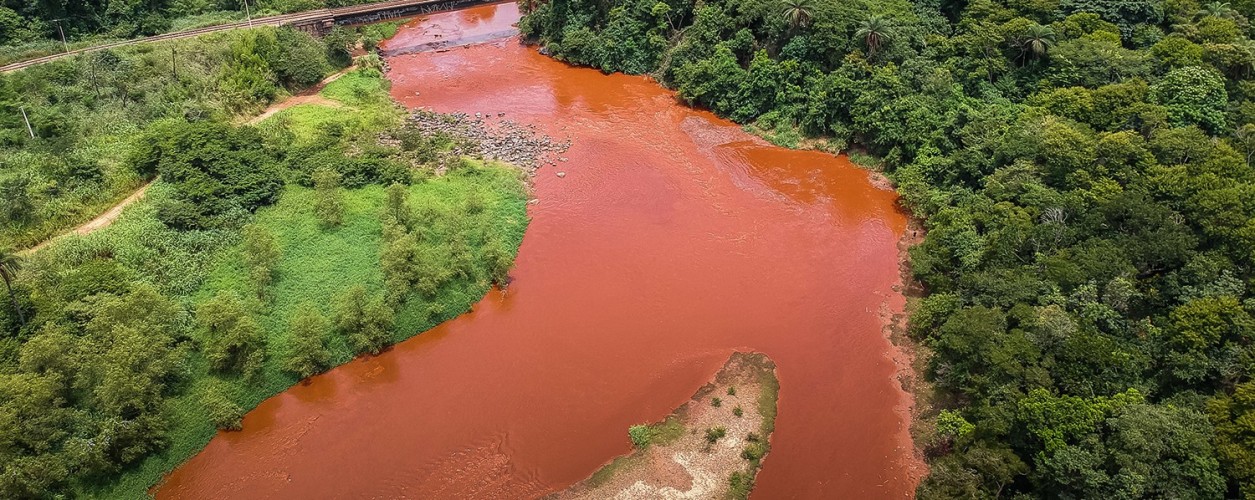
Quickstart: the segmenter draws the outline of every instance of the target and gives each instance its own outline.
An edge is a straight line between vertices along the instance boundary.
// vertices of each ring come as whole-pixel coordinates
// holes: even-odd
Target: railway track
[[[330,9],[321,9],[257,18],[252,20],[199,28],[128,40],[102,44],[0,66],[0,73],[10,72],[67,57],[127,45],[155,42],[193,37],[209,33],[259,26],[276,26],[343,17],[406,7],[440,3],[447,0],[392,0],[381,2]]]

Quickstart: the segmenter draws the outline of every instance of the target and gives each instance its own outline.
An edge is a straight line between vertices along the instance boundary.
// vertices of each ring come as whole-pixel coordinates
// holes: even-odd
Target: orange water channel
[[[492,291],[469,312],[376,356],[355,360],[268,400],[245,417],[242,431],[221,433],[200,453],[170,475],[157,493],[166,498],[530,498],[565,488],[631,448],[626,429],[633,424],[658,420],[693,394],[734,350],[759,350],[775,360],[782,385],[776,433],[753,495],[757,498],[898,498],[911,496],[921,471],[908,432],[911,397],[897,383],[896,348],[885,338],[884,317],[901,311],[897,244],[908,223],[892,192],[872,186],[868,173],[833,155],[775,148],[707,112],[690,109],[650,79],[566,66],[510,38],[390,57],[393,96],[406,106],[491,115],[534,125],[552,137],[573,141],[563,160],[540,170],[534,184],[529,226],[507,292]],[[386,50],[508,30],[519,14],[513,3],[430,16],[405,26]]]

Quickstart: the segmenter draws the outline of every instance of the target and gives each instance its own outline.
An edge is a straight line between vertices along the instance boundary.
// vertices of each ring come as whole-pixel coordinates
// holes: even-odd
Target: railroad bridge
[[[325,35],[337,26],[349,26],[374,23],[391,19],[415,16],[438,12],[456,10],[476,5],[500,2],[502,0],[400,0],[325,10],[324,15],[303,17],[284,23],[298,30],[318,36]]]

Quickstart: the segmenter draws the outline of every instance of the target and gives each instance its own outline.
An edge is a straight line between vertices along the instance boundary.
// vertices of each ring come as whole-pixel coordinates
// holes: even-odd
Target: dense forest
[[[218,429],[236,429],[245,411],[303,378],[402,340],[463,312],[506,276],[526,228],[526,191],[519,168],[460,156],[459,138],[415,129],[389,95],[378,56],[362,56],[350,69],[349,48],[385,36],[388,25],[317,39],[289,29],[261,28],[91,53],[0,76],[0,275],[4,285],[0,313],[0,498],[139,498],[167,472],[203,447]],[[73,224],[78,216],[150,179],[149,193],[111,226],[85,236],[59,238],[40,251],[15,252]],[[251,126],[244,124],[269,103],[342,69],[347,72],[319,91],[324,103],[295,105]],[[32,120],[30,133],[22,122],[22,106]]]
[[[927,228],[927,238],[910,252],[911,267],[928,294],[914,303],[909,331],[931,354],[927,373],[937,390],[917,437],[932,466],[918,493],[923,498],[1047,497],[1052,498],[1255,498],[1255,206],[1255,83],[1254,2],[1202,4],[1195,0],[709,0],[524,2],[523,33],[562,60],[612,71],[652,75],[687,101],[740,122],[778,144],[866,152],[896,182],[904,204]]]

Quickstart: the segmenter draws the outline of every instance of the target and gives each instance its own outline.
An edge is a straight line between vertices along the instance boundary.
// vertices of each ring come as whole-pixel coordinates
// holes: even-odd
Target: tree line
[[[935,384],[937,410],[927,415],[917,442],[927,453],[932,471],[917,492],[923,498],[980,497],[1255,498],[1255,268],[1255,173],[1250,162],[1255,146],[1255,46],[1251,39],[1255,3],[1184,0],[876,0],[553,1],[523,3],[522,33],[562,60],[612,71],[652,75],[687,101],[749,126],[780,145],[795,146],[806,136],[835,152],[852,148],[872,154],[897,185],[903,202],[927,227],[926,239],[910,251],[911,269],[928,294],[913,304],[909,332],[931,352],[927,375]]]

